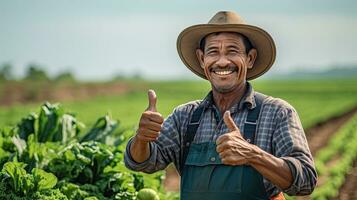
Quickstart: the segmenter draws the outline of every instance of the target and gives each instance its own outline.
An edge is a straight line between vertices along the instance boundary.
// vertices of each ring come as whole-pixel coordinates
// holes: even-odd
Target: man
[[[129,141],[125,155],[125,162],[127,167],[133,170],[151,173],[165,168],[169,163],[173,161],[181,176],[181,199],[284,199],[282,192],[292,195],[306,195],[312,192],[316,184],[317,175],[311,154],[307,144],[302,125],[294,108],[285,101],[255,92],[248,80],[254,79],[265,73],[273,64],[276,52],[273,40],[269,34],[260,28],[245,24],[240,16],[232,12],[218,12],[208,23],[189,27],[180,34],[177,41],[178,52],[185,65],[193,72],[211,83],[212,90],[204,100],[191,102],[177,107],[171,115],[165,120],[156,110],[156,96],[153,90],[149,90],[149,108],[142,114],[136,135]]]

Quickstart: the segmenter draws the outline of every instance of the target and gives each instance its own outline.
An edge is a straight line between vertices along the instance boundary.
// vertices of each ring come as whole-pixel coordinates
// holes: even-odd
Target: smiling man
[[[211,83],[212,90],[204,99],[191,102],[177,107],[165,121],[156,108],[156,96],[154,91],[149,91],[149,107],[141,116],[137,133],[128,143],[125,155],[126,166],[132,170],[150,173],[164,169],[169,164],[173,162],[181,176],[181,199],[195,200],[202,199],[212,200],[221,199],[284,199],[282,192],[292,195],[303,195],[310,194],[316,185],[317,175],[311,155],[300,120],[294,108],[283,100],[255,92],[248,81],[257,78],[269,70],[275,59],[275,45],[270,35],[259,27],[245,24],[238,14],[231,12],[219,12],[206,24],[195,25],[187,28],[179,35],[177,42],[178,52],[182,61],[193,72]]]

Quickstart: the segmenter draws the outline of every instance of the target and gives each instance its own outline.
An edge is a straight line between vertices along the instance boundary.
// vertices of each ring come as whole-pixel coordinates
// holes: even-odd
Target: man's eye
[[[217,53],[219,51],[213,50],[211,50],[207,52],[207,55],[213,55]]]
[[[229,54],[230,53],[236,54],[240,52],[237,50],[231,49],[233,50],[229,50]]]

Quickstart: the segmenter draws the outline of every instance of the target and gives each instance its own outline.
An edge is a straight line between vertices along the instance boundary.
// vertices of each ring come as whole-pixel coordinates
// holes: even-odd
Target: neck
[[[243,96],[246,90],[246,82],[244,82],[233,90],[229,92],[222,93],[213,88],[212,90],[213,98],[214,101],[220,112],[223,113],[228,110],[235,104],[239,102]]]

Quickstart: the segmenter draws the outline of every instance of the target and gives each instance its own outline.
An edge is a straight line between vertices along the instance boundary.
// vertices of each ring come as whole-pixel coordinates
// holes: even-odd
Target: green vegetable
[[[60,108],[58,104],[50,105],[52,104],[46,103],[41,107],[41,110],[38,121],[38,130],[36,134],[38,141],[38,142],[53,141],[54,136],[57,131],[58,133],[59,126],[60,116],[63,115],[63,109]]]
[[[145,188],[143,189],[142,189],[138,192],[137,197],[138,200],[159,200],[159,197],[155,190],[149,188]]]
[[[41,169],[34,168],[32,171],[32,174],[34,178],[35,188],[35,190],[39,190],[50,189],[54,187],[56,185],[57,181],[57,177],[51,173],[48,173]]]
[[[25,163],[17,162],[8,162],[4,164],[1,174],[0,172],[1,182],[3,189],[8,190],[13,192],[15,196],[31,196],[38,192],[39,192],[51,189],[56,185],[57,179],[52,173],[48,173],[41,169],[34,168],[31,174],[28,174],[25,169],[26,165]]]
[[[96,124],[82,137],[82,141],[78,142],[79,127],[83,126],[73,115],[65,114],[59,104],[51,104],[47,103],[42,106],[39,114],[32,113],[14,127],[0,129],[0,170],[0,199],[8,200],[69,200],[136,200],[137,192],[147,186],[157,189],[162,185],[162,173],[146,175],[128,170],[124,165],[123,156],[126,140],[132,135],[132,131],[116,130],[119,124],[107,115],[98,119]],[[165,197],[162,199],[170,199]]]
[[[81,140],[81,142],[89,141],[93,141],[92,140],[100,142],[105,143],[106,138],[111,135],[116,128],[117,128],[118,124],[118,122],[114,120],[112,120],[107,114],[106,116],[99,118],[90,130],[85,134]]]
[[[27,141],[29,135],[35,133],[35,123],[38,117],[35,113],[31,113],[26,117],[22,118],[20,123],[17,126],[17,132],[20,138],[26,141]]]
[[[24,163],[12,162],[9,162],[5,163],[1,172],[2,178],[3,176],[3,181],[7,180],[10,185],[10,186],[16,193],[25,194],[26,194],[32,190],[34,186],[33,183],[33,177],[26,173],[26,170],[23,168],[27,165]]]

